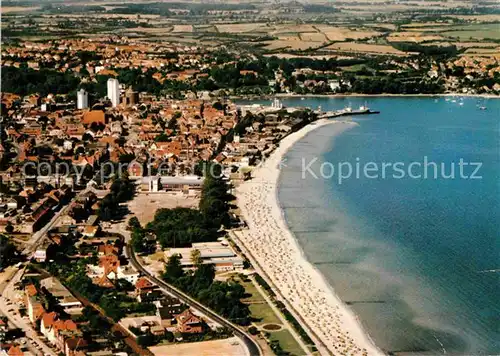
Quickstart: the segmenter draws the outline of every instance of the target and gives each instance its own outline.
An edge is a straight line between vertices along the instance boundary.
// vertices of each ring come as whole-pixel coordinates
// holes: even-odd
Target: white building
[[[107,96],[111,101],[113,107],[117,107],[120,101],[120,91],[119,82],[117,79],[111,78],[107,80]]]
[[[71,150],[73,147],[73,142],[70,140],[65,140],[63,143],[63,149],[67,150]]]
[[[84,89],[80,89],[77,93],[77,109],[87,109],[88,107],[88,94]]]
[[[281,110],[283,107],[283,105],[281,101],[277,98],[275,98],[272,103],[271,106],[273,109],[277,109]]]
[[[135,285],[140,276],[138,272],[136,271],[131,267],[127,265],[128,266],[118,266],[117,271],[116,278],[120,279],[124,279],[131,283],[131,284]]]
[[[339,81],[337,80],[332,80],[328,82],[328,84],[330,88],[333,92],[335,92],[340,89],[341,85]]]

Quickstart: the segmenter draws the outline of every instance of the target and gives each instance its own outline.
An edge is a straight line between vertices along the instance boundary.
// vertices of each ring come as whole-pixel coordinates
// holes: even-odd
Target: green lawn
[[[304,355],[304,352],[300,346],[293,337],[291,333],[287,330],[283,330],[275,332],[270,332],[270,341],[275,340],[279,341],[279,343],[283,350],[297,356]]]
[[[237,282],[244,287],[247,297],[243,299],[242,300],[243,303],[248,302],[246,303],[257,302],[262,302],[266,301],[264,299],[257,289],[253,282],[249,279],[248,278],[245,282],[242,278],[238,273],[235,273],[228,276],[228,280],[230,278]],[[244,275],[243,278],[245,278]]]
[[[240,280],[240,284],[244,287],[246,292],[249,296],[241,301],[245,302],[251,302],[264,301],[264,299],[255,286],[252,282],[253,281],[244,282]]]
[[[277,324],[281,324],[281,322],[272,309],[267,303],[262,303],[258,304],[250,304],[249,307],[252,317],[259,320],[254,323],[259,326],[270,323]]]
[[[252,317],[260,320],[255,322],[258,325],[262,325],[270,323],[281,324],[280,320],[271,307],[265,300],[251,280],[245,282],[238,276],[236,278],[243,287],[244,287],[246,292],[249,296],[241,301],[248,302]]]

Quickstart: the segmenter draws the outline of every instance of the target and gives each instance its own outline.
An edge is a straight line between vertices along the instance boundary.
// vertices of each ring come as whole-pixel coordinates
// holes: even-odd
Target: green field
[[[291,333],[287,330],[283,330],[279,331],[270,333],[270,340],[277,340],[284,351],[286,351],[294,355],[304,355],[304,352],[300,346],[293,337]]]
[[[249,304],[249,308],[251,312],[251,316],[256,319],[255,324],[259,326],[272,323],[281,325],[281,322],[269,305],[266,303],[260,303],[258,304]]]
[[[245,288],[245,291],[248,295],[249,296],[241,301],[246,302],[250,302],[248,303],[255,302],[259,302],[264,301],[264,299],[255,286],[252,282],[252,281],[245,282],[240,279],[237,279],[241,285]]]
[[[453,27],[453,30],[441,32],[441,35],[452,37],[457,37],[461,40],[468,40],[472,38],[479,39],[487,38],[496,39],[500,40],[500,24],[476,24],[468,25]]]
[[[265,300],[259,292],[253,282],[249,278],[245,281],[237,274],[233,274],[230,278],[242,285],[245,289],[245,292],[247,295],[245,299],[242,299],[242,302],[248,304],[251,314],[252,318],[256,319],[255,324],[258,326],[271,323],[276,324],[281,324],[281,322],[269,304]]]

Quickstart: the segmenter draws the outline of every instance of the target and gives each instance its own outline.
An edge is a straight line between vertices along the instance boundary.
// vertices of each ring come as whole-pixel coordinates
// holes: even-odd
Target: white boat
[[[487,110],[487,107],[483,106],[478,107],[481,109],[479,110]]]
[[[459,105],[462,106],[465,104],[462,102],[460,102]]]

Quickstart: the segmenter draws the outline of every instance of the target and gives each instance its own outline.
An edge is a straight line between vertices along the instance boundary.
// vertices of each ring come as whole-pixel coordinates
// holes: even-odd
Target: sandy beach
[[[252,172],[252,179],[238,187],[236,193],[238,203],[249,229],[235,232],[238,242],[243,245],[243,250],[248,252],[257,271],[263,271],[278,291],[278,295],[298,318],[306,329],[312,334],[321,354],[348,355],[378,355],[383,354],[373,343],[363,330],[354,313],[338,298],[319,272],[306,260],[293,235],[288,228],[277,198],[277,188],[280,171],[280,161],[293,144],[315,129],[325,125],[338,125],[337,134],[357,124],[345,121],[319,120],[288,136],[280,142],[279,146],[263,164]]]

